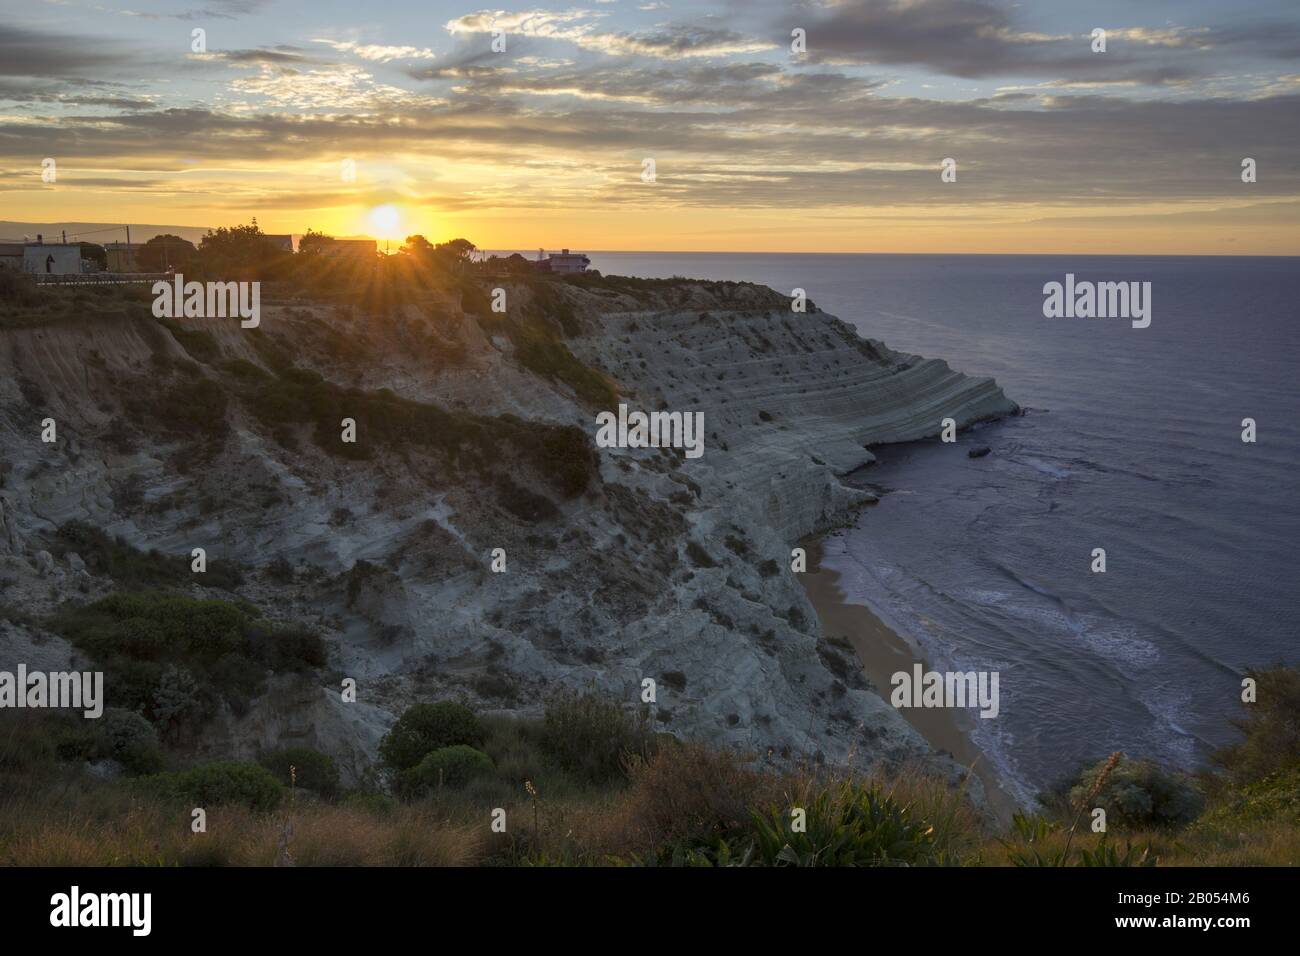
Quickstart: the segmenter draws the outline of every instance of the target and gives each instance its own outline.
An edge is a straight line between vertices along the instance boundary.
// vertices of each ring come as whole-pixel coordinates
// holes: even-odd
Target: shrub
[[[209,364],[220,355],[220,349],[214,337],[207,331],[187,329],[180,323],[168,318],[160,318],[156,320],[168,329],[181,347],[196,361]]]
[[[531,523],[555,519],[561,512],[550,499],[518,484],[507,475],[500,475],[497,479],[498,500],[505,509],[521,520]]]
[[[227,397],[221,386],[211,379],[201,377],[194,380],[175,384],[160,400],[148,401],[141,399],[132,403],[132,410],[159,423],[165,428],[179,435],[221,438],[228,432],[229,426],[225,416]]]
[[[7,270],[0,270],[0,301],[10,306],[32,307],[42,304],[41,292],[37,287],[34,277],[28,275]]]
[[[600,372],[581,362],[563,343],[532,337],[527,340],[517,344],[515,358],[525,367],[539,376],[560,381],[572,388],[579,399],[596,408],[608,408],[617,404],[618,392]]]
[[[258,610],[249,604],[195,599],[166,593],[116,593],[85,606],[60,613],[49,624],[88,656],[107,674],[111,705],[137,711],[161,726],[173,728],[208,713],[218,697],[237,709],[261,689],[267,671],[298,671],[324,665],[326,659],[325,646],[319,636],[300,627],[275,627],[257,618]]]
[[[314,424],[313,437],[318,446],[332,454],[348,457],[368,457],[370,445],[428,449],[451,465],[479,475],[499,474],[520,465],[526,467],[567,499],[582,493],[598,474],[597,460],[588,434],[576,426],[526,422],[509,415],[488,417],[402,399],[386,388],[377,391],[347,390],[327,381],[312,370],[278,366],[276,378],[258,382],[243,381],[237,392],[251,414],[269,428],[295,423]],[[359,431],[368,437],[366,445],[341,443],[338,439],[338,422],[344,416],[356,418]],[[514,449],[515,461],[502,461],[501,448]]]
[[[165,555],[155,550],[143,551],[131,545],[120,537],[114,538],[98,528],[79,521],[71,521],[60,527],[49,549],[56,557],[63,558],[74,551],[82,558],[91,574],[110,576],[118,586],[134,588],[189,585],[194,579],[188,554]],[[207,586],[230,590],[242,583],[242,573],[233,561],[210,559],[202,582]]]
[[[1182,826],[1194,821],[1204,807],[1204,798],[1192,779],[1149,760],[1134,761],[1125,759],[1117,764],[1106,779],[1102,789],[1088,802],[1088,796],[1106,761],[1099,762],[1085,769],[1069,792],[1071,805],[1079,806],[1086,802],[1106,809],[1108,822],[1117,822],[1134,828]]]
[[[877,785],[844,780],[809,791],[803,798],[794,798],[804,812],[804,827],[797,833],[792,826],[792,808],[787,800],[763,810],[750,810],[748,827],[738,821],[659,846],[648,857],[631,856],[633,863],[656,866],[840,866],[929,865],[945,862],[935,843],[935,827],[915,813],[913,807],[881,792]]]
[[[293,768],[296,786],[327,796],[334,796],[339,788],[339,771],[336,763],[332,757],[307,747],[288,747],[264,753],[259,759],[259,763],[274,775],[275,779],[286,785],[291,779],[290,767]]]
[[[705,549],[695,541],[689,541],[686,546],[686,553],[695,567],[700,568],[708,568],[717,567],[716,563]]]
[[[696,844],[750,832],[750,807],[777,798],[776,779],[752,767],[742,756],[730,750],[717,750],[695,743],[661,747],[650,759],[632,762],[628,795],[620,804],[609,843],[614,851]]]
[[[153,695],[152,712],[156,721],[166,729],[183,723],[194,715],[201,705],[198,683],[187,669],[170,664],[162,671]]]
[[[1246,672],[1256,682],[1257,702],[1244,705],[1244,716],[1232,722],[1245,736],[1240,743],[1220,749],[1213,757],[1237,783],[1257,781],[1276,773],[1300,766],[1300,679],[1300,670],[1278,665],[1270,668]]]
[[[1285,821],[1292,825],[1300,821],[1300,767],[1293,768],[1244,784],[1227,788],[1215,796],[1215,805],[1197,820],[1194,830],[1222,829],[1235,833],[1258,828],[1271,821]]]
[[[626,761],[632,755],[649,756],[654,750],[653,736],[649,729],[647,711],[629,713],[617,702],[590,695],[559,693],[547,702],[542,727],[542,746],[563,769],[595,783],[607,782],[622,775]]]
[[[158,773],[164,765],[164,755],[156,730],[144,717],[137,713],[119,708],[106,708],[102,716],[97,722],[98,737],[96,755],[116,760],[122,764],[129,773],[144,775]]]
[[[161,791],[173,797],[191,802],[198,808],[229,804],[241,805],[254,810],[267,810],[276,808],[282,799],[285,790],[268,770],[253,763],[231,760],[224,760],[203,764],[178,773],[158,775],[152,779]]]
[[[491,773],[493,769],[491,757],[479,750],[463,744],[438,749],[429,753],[414,767],[404,772],[401,777],[401,789],[405,795],[414,797],[436,790],[440,785],[453,789],[462,787],[476,777]]]
[[[821,790],[806,804],[805,830],[792,832],[790,807],[774,807],[765,813],[754,812],[756,833],[751,858],[752,863],[773,866],[824,866],[923,865],[935,863],[934,826],[916,818],[911,807],[881,793],[878,787],[851,781],[844,781]]]
[[[482,743],[484,734],[479,718],[468,708],[455,702],[441,702],[432,704],[416,704],[407,709],[379,745],[380,758],[391,768],[400,771],[411,770],[433,751],[458,745],[476,746]]]

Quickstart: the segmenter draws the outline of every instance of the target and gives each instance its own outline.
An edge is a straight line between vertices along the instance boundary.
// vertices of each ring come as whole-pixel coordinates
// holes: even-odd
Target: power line
[[[86,230],[72,233],[73,240],[77,240],[81,236],[91,235],[127,229],[130,227],[122,225],[93,230]],[[4,238],[0,238],[0,242],[22,242],[29,241],[27,237],[18,238],[14,237],[8,237]]]

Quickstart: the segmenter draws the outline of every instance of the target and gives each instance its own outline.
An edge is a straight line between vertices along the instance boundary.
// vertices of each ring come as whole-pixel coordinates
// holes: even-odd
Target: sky
[[[416,232],[438,242],[461,235],[490,249],[959,253],[1300,254],[1300,2],[1029,0],[723,0],[590,0],[500,8],[448,2],[297,0],[0,1],[0,220],[158,223],[206,227],[257,221],[265,231],[399,239]],[[1242,162],[1255,162],[1255,182],[1242,182]],[[944,159],[954,160],[955,181],[941,176]],[[1096,29],[1105,30],[1105,51],[1094,50]]]

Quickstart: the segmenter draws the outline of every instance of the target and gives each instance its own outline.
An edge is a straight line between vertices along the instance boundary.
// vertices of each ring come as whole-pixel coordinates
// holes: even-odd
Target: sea
[[[1012,795],[1023,802],[1114,750],[1188,770],[1206,766],[1213,750],[1233,741],[1246,670],[1300,658],[1300,258],[1219,257],[633,253],[587,253],[605,274],[754,281],[787,293],[801,287],[815,304],[896,350],[945,359],[962,373],[993,377],[1026,414],[964,432],[954,445],[931,440],[877,448],[878,462],[854,476],[888,491],[848,529],[827,542],[826,564],[840,573],[847,600],[864,605],[919,645],[934,669],[999,672],[1000,716],[970,721],[972,735]],[[1128,319],[1045,318],[1044,284],[1064,281],[1068,272],[1078,281],[1150,282],[1150,326],[1136,329]],[[1243,442],[1243,419],[1255,421],[1256,441]],[[1105,551],[1105,572],[1095,572],[1094,549]],[[966,452],[984,444],[991,454],[972,460]]]

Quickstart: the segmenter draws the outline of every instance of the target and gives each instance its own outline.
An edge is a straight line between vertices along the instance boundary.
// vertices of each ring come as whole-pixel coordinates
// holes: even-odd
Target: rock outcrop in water
[[[636,703],[646,677],[657,683],[656,729],[758,751],[872,763],[922,757],[953,770],[863,680],[851,652],[826,639],[789,563],[799,538],[839,523],[872,497],[840,479],[872,459],[870,445],[935,436],[946,416],[963,426],[1016,410],[993,381],[955,373],[942,361],[895,353],[825,313],[797,314],[773,291],[747,284],[592,279],[577,283],[507,284],[511,316],[467,315],[451,294],[391,308],[383,317],[304,303],[266,304],[256,333],[231,321],[192,319],[162,325],[141,306],[116,314],[0,330],[0,570],[4,604],[37,615],[110,592],[114,581],[60,564],[42,575],[35,558],[69,520],[95,525],[140,547],[182,556],[202,546],[213,562],[244,569],[237,594],[276,619],[305,621],[330,642],[332,680],[280,679],[244,714],[224,713],[202,738],[200,752],[249,756],[262,747],[300,743],[333,753],[354,779],[374,757],[377,740],[405,706],[420,700],[459,697],[485,709],[536,713],[554,688],[593,688]],[[533,440],[547,424],[595,433],[595,416],[615,393],[631,408],[704,414],[705,452],[694,460],[673,449],[607,449],[563,458],[563,429]],[[0,667],[29,648],[38,625],[0,622]],[[356,409],[358,447],[341,449],[332,416]],[[358,703],[339,701],[340,676],[357,679]],[[58,443],[40,442],[41,420],[58,422]],[[491,571],[493,549],[504,549],[505,572]]]

